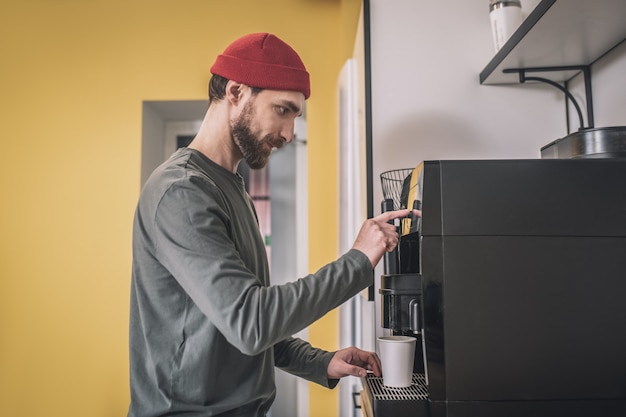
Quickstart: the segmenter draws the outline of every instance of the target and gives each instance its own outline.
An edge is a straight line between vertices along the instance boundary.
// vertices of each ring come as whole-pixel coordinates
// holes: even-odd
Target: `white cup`
[[[412,382],[413,366],[416,344],[416,339],[409,336],[383,336],[378,338],[378,351],[382,366],[383,385],[390,387],[406,387],[411,386]]]

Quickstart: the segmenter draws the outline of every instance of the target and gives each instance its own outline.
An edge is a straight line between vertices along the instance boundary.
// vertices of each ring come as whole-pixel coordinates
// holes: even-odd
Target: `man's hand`
[[[398,243],[399,239],[398,233],[395,225],[388,223],[394,219],[405,217],[411,213],[411,210],[405,209],[401,210],[385,212],[380,215],[365,221],[362,226],[352,248],[359,250],[365,254],[370,260],[372,267],[376,266],[386,251],[390,252],[394,250]],[[417,210],[412,210],[414,214],[421,217],[421,211]]]
[[[381,376],[381,363],[376,353],[364,351],[354,347],[350,347],[337,351],[329,363],[327,373],[329,379],[338,379],[347,376],[365,377],[368,370],[372,371],[375,376]]]

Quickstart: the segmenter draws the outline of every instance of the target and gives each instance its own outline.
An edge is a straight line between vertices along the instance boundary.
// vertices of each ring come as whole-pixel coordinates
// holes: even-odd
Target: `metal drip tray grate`
[[[412,385],[405,388],[396,388],[384,386],[382,377],[376,377],[369,373],[366,378],[362,378],[364,388],[361,395],[362,408],[364,409],[364,415],[370,417],[423,417],[428,416],[429,411],[428,390],[424,374],[414,373],[412,379]]]
[[[428,400],[428,389],[426,383],[424,374],[418,374],[414,373],[412,379],[412,384],[410,387],[396,388],[384,386],[382,377],[377,377],[370,374],[367,378],[367,382],[374,401],[391,401],[414,400]]]

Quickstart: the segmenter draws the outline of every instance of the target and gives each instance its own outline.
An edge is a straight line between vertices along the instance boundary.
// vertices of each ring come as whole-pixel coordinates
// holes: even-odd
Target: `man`
[[[298,55],[290,46],[271,34],[259,33],[244,36],[231,44],[214,62],[209,89],[209,108],[197,135],[188,147],[179,150],[154,172],[145,185],[137,207],[134,224],[130,330],[131,400],[129,416],[265,416],[275,396],[274,366],[327,387],[334,387],[342,376],[364,376],[367,369],[380,376],[380,362],[376,354],[353,348],[328,353],[292,336],[372,283],[372,270],[384,253],[397,245],[398,235],[390,220],[408,215],[408,210],[387,213],[365,222],[351,250],[336,261],[297,281],[278,286],[270,286],[267,259],[253,204],[236,169],[243,158],[252,169],[265,167],[272,150],[292,141],[295,121],[310,94],[309,75]]]

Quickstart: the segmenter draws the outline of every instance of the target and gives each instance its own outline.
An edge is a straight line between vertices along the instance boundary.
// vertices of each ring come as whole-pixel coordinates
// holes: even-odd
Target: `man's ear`
[[[243,97],[244,91],[246,87],[244,84],[239,83],[235,81],[229,80],[226,86],[225,93],[226,98],[231,104],[236,105],[240,102]]]

